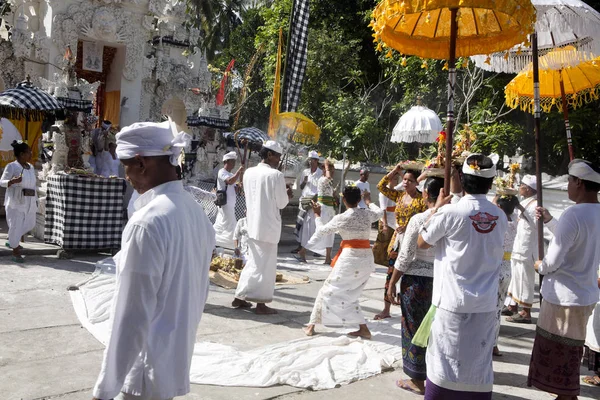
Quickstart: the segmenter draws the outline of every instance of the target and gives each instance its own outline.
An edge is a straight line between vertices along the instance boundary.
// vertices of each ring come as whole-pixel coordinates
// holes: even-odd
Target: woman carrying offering
[[[404,191],[399,191],[388,187],[390,180],[401,173],[403,169],[403,164],[399,163],[392,171],[382,178],[377,187],[380,192],[389,199],[396,202],[395,214],[397,227],[388,247],[389,263],[384,293],[384,299],[385,303],[384,308],[379,314],[375,315],[374,319],[379,320],[391,317],[390,312],[391,303],[387,299],[387,293],[391,277],[394,270],[394,265],[399,251],[398,247],[402,242],[402,238],[411,217],[426,210],[427,208],[420,194],[417,189],[417,179],[419,176],[419,172],[405,169],[402,182],[405,189]]]
[[[318,179],[317,188],[317,202],[321,208],[321,222],[323,225],[328,223],[335,215],[335,200],[333,196],[334,188],[333,183],[334,166],[327,158],[324,163],[324,175]],[[331,253],[335,237],[335,233],[323,236],[319,241],[309,241],[306,246],[306,248],[320,255],[326,255],[325,264],[331,264]]]
[[[435,212],[435,205],[444,182],[443,178],[433,177],[428,177],[425,183],[422,198],[429,209],[412,217],[407,226],[403,238],[401,247],[388,287],[386,300],[393,304],[400,304],[402,312],[401,322],[402,326],[403,370],[410,378],[409,380],[397,380],[397,387],[419,394],[425,394],[426,366],[425,362],[426,348],[411,344],[413,337],[431,306],[433,285],[433,263],[435,256],[435,248],[419,249],[417,243],[420,229],[431,214]],[[396,283],[402,278],[399,299],[399,302],[396,295]]]
[[[35,227],[36,221],[37,203],[36,192],[36,176],[34,168],[29,162],[31,159],[32,153],[28,144],[22,141],[13,141],[12,145],[16,161],[9,163],[5,168],[0,181],[0,186],[7,188],[5,198],[6,219],[9,229],[7,247],[11,248],[13,252],[13,261],[23,264],[24,260],[20,253],[21,247],[19,243],[23,235],[30,231]]]
[[[369,194],[365,193],[364,200],[368,208],[363,210],[357,207],[361,199],[361,190],[355,186],[346,186],[343,193],[343,200],[347,210],[342,214],[335,216],[328,224],[323,224],[321,217],[321,206],[313,202],[313,207],[316,217],[316,231],[308,243],[321,240],[324,236],[338,232],[343,239],[338,252],[331,264],[333,269],[318,293],[308,326],[304,330],[309,337],[315,334],[315,325],[320,323],[326,326],[343,327],[350,325],[359,325],[359,330],[348,334],[352,336],[359,336],[365,339],[370,339],[371,335],[360,307],[359,298],[374,268],[373,256],[369,240],[371,224],[381,218],[382,212],[377,206],[371,203]]]

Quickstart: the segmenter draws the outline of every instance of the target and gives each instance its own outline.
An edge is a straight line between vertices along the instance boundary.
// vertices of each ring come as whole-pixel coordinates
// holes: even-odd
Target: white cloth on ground
[[[344,248],[341,253],[334,267],[318,293],[310,319],[310,324],[316,324],[320,323],[327,326],[344,326],[360,324],[364,324],[365,320],[360,307],[359,298],[375,266],[371,248],[362,249],[358,248]],[[342,214],[335,216],[329,223],[324,224],[317,218],[317,231],[313,238],[318,241],[321,236],[337,232],[341,235],[343,240],[369,240],[371,228],[371,224],[381,218],[383,212],[378,207],[371,203],[369,209],[350,208]]]
[[[363,182],[360,180],[356,180],[355,184],[361,191],[361,193],[367,191],[365,192],[371,193],[370,187],[370,183],[367,181],[368,182]],[[362,198],[361,199],[358,205],[359,208],[365,209],[367,208],[366,204]]]
[[[141,396],[144,385],[156,397],[163,399],[183,395],[189,392],[189,371],[197,327],[200,320],[208,293],[209,280],[208,273],[214,242],[214,231],[203,210],[184,189],[181,181],[173,181],[158,186],[142,194],[135,202],[136,211],[123,232],[121,251],[115,257],[117,271],[116,286],[111,313],[111,335],[105,351],[101,370],[93,392],[96,398],[112,399],[121,392]]]
[[[542,283],[541,294],[546,301],[555,305],[568,306],[585,306],[597,303],[599,296],[599,292],[597,284],[597,269],[600,264],[600,247],[597,242],[600,237],[600,204],[576,204],[564,211],[553,232],[554,236],[551,241],[545,257],[538,270],[540,274],[544,276]]]
[[[278,244],[261,241],[248,238],[248,255],[246,264],[241,272],[235,295],[238,299],[260,303],[269,303],[273,301],[274,288],[276,280],[277,260],[277,254]]]
[[[7,188],[6,190],[4,203],[7,223],[9,229],[8,236],[8,240],[10,247],[14,249],[18,247],[22,236],[32,230],[36,226],[37,196],[24,196],[22,190],[29,189],[36,191],[36,174],[33,166],[29,163],[29,169],[25,169],[18,161],[14,161],[6,165],[0,180],[0,186]],[[22,177],[22,181],[7,187],[10,180],[20,176]]]
[[[422,227],[421,236],[426,243],[436,246],[434,268],[434,282],[432,304],[439,308],[460,313],[483,313],[496,311],[499,272],[504,251],[502,247],[508,222],[505,213],[482,195],[466,195],[457,203],[444,206]]]
[[[236,224],[235,208],[236,202],[235,184],[229,185],[225,182],[235,175],[224,168],[219,170],[217,178],[217,190],[226,190],[227,202],[225,205],[218,207],[217,217],[213,226],[215,230],[216,240],[216,245],[222,247],[233,249],[233,235]]]
[[[496,311],[473,313],[456,313],[438,308],[433,321],[426,354],[427,378],[436,385],[448,389],[457,391],[492,392],[493,388],[494,375],[492,363],[492,356],[496,327],[499,322],[496,316]]]

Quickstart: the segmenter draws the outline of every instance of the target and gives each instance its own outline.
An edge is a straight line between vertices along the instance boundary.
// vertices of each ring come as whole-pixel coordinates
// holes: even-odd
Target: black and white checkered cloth
[[[235,132],[227,132],[222,135],[226,139],[230,139],[228,138],[234,139],[241,140],[245,139],[251,142],[258,143],[263,143],[269,140],[269,136],[261,130],[257,128],[251,127],[246,128],[242,128]]]
[[[14,88],[6,90],[0,94],[0,106],[3,106],[17,109],[28,110],[51,111],[59,110],[63,108],[54,97],[40,89],[32,85],[30,82],[25,81],[20,83]]]
[[[57,97],[58,102],[62,108],[72,111],[79,111],[88,113],[91,112],[93,104],[91,100],[80,100],[63,97]]]
[[[56,175],[48,177],[45,224],[45,242],[56,244],[64,249],[120,249],[122,231],[124,227],[125,219],[124,206],[125,180],[121,179],[95,178],[72,175]]]
[[[218,206],[215,205],[213,201],[205,200],[197,200],[205,210],[206,214],[210,220],[213,225],[216,220],[218,210]],[[237,194],[236,201],[235,211],[236,221],[246,216],[246,206],[245,197],[243,193]],[[194,185],[204,190],[211,191],[215,186],[214,182],[200,182]]]
[[[293,12],[291,18],[289,47],[287,51],[287,57],[285,69],[284,86],[283,95],[281,101],[281,112],[294,112],[296,111],[300,101],[302,85],[305,74],[307,63],[308,28],[310,8],[309,0],[295,0]]]
[[[197,116],[187,117],[187,125],[191,127],[204,126],[216,128],[221,129],[229,129],[229,121],[225,119],[211,117]]]

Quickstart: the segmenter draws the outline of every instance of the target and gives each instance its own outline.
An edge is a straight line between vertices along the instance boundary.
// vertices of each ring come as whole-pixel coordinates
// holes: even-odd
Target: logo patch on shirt
[[[492,232],[495,228],[497,224],[496,221],[499,217],[490,214],[486,212],[480,212],[475,215],[469,217],[472,221],[473,226],[477,232],[485,234]]]

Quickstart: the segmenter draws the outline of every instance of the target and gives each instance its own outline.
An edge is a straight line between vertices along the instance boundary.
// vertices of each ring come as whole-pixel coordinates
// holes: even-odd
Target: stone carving
[[[0,68],[0,76],[4,82],[6,88],[15,87],[17,83],[23,80],[25,76],[23,60],[16,57],[14,53],[14,48],[11,42],[0,40],[0,64],[3,68]]]
[[[68,164],[68,160],[69,148],[67,145],[65,135],[62,129],[62,125],[55,125],[51,127],[52,134],[52,139],[54,146],[54,150],[52,156],[52,167],[49,174],[55,174],[65,170]]]
[[[123,27],[119,27],[117,24],[117,20],[114,14],[107,8],[100,8],[95,12],[91,22],[85,25],[81,29],[82,33],[89,38],[94,40],[115,43],[123,43],[127,38],[123,31]]]

